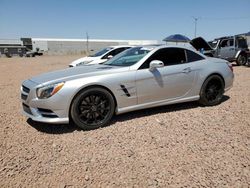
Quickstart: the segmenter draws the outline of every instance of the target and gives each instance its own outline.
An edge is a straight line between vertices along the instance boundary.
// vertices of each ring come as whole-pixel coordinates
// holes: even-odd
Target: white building
[[[143,45],[158,44],[158,40],[108,40],[92,39],[86,40],[88,39],[68,39],[48,38],[22,38],[24,45],[30,45],[33,51],[38,50],[46,52],[49,54],[81,54],[94,53],[99,50],[108,46],[121,45]]]

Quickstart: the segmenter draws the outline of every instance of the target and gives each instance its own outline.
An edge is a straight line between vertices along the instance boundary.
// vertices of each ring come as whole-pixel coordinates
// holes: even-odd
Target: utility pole
[[[197,23],[199,19],[198,17],[191,17],[194,19],[195,25],[194,38],[196,38],[197,30]]]
[[[87,31],[86,33],[86,43],[87,55],[89,55],[89,36]]]

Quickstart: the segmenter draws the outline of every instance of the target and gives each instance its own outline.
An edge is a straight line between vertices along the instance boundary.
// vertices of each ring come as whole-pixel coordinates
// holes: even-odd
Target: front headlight
[[[64,83],[65,82],[61,82],[59,83],[53,84],[42,87],[37,89],[36,92],[38,98],[41,99],[46,99],[54,95],[55,94],[63,87]]]

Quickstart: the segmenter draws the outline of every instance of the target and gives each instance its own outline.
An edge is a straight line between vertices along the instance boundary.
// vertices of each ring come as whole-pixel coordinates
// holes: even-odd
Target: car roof
[[[150,49],[150,51],[154,49],[169,48],[179,48],[188,49],[194,51],[196,51],[191,45],[189,46],[178,44],[175,45],[171,44],[172,45],[168,44],[157,44],[155,45],[146,45],[134,46],[137,47],[141,47],[145,48]]]
[[[159,45],[143,45],[138,47],[144,47],[144,48],[149,50],[152,51],[156,51],[160,49],[167,48],[179,48],[189,50],[199,54],[200,55],[205,58],[208,58],[203,54],[201,53],[192,46],[190,45],[191,46],[187,46],[183,44],[170,45],[168,44],[163,44]]]
[[[132,45],[116,45],[114,46],[107,46],[110,48],[115,48],[113,49],[117,48],[130,47],[135,47]]]

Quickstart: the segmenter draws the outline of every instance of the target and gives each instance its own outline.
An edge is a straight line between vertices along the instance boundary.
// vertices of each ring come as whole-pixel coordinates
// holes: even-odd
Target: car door
[[[142,104],[147,103],[164,100],[173,100],[177,98],[180,98],[188,94],[191,89],[194,82],[195,76],[195,71],[193,71],[193,67],[192,63],[187,63],[186,53],[184,49],[180,48],[164,48],[157,51],[143,63],[143,65],[137,70],[136,77],[136,84],[137,90],[138,104]],[[159,60],[164,63],[164,67],[159,68],[152,70],[149,69],[149,65],[152,60]]]
[[[221,45],[220,43],[219,57],[225,59],[229,60],[235,57],[235,49],[234,40],[233,38],[231,39],[226,39],[222,40]]]

